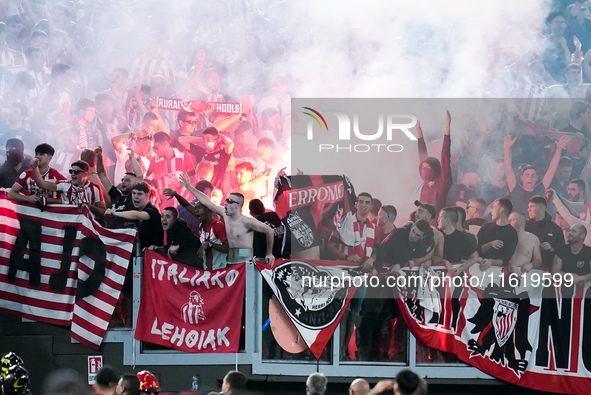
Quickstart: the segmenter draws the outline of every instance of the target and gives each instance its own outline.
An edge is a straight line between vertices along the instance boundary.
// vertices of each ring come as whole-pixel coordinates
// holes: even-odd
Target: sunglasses
[[[190,121],[186,120],[182,122],[192,125],[194,125],[198,122],[196,121]]]
[[[82,173],[86,173],[85,171],[81,170],[69,169],[69,174],[77,174],[75,175]]]
[[[229,198],[226,198],[225,201],[226,203],[230,204],[234,203],[239,204],[241,203],[238,201],[233,200]]]

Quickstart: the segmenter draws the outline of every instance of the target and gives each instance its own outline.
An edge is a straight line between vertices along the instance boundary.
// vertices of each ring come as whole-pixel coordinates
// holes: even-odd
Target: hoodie
[[[199,239],[190,229],[185,221],[179,218],[166,232],[167,236],[167,244],[165,247],[166,252],[168,252],[168,248],[173,245],[179,245],[179,251],[175,254],[170,254],[170,256],[174,261],[186,264],[193,267],[203,267],[203,260],[196,254],[201,246],[201,243]]]

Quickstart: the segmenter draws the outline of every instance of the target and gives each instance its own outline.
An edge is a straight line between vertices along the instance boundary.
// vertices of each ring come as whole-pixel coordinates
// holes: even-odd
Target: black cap
[[[432,204],[428,203],[421,203],[420,201],[416,200],[415,199],[414,205],[418,207],[422,207],[426,209],[431,214],[432,218],[432,219],[436,219],[437,213],[435,208]]]

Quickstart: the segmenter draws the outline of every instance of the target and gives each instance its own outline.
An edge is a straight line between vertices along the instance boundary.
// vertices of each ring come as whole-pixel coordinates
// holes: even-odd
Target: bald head
[[[354,395],[366,395],[370,393],[370,388],[369,383],[365,380],[360,378],[353,381],[350,386],[351,394]]]
[[[525,228],[526,220],[526,218],[524,214],[518,212],[515,212],[511,213],[508,219],[511,226],[518,231]]]

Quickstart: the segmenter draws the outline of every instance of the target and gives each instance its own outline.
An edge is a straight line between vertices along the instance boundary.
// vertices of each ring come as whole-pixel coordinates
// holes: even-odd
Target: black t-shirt
[[[275,212],[265,212],[257,217],[257,220],[269,226],[274,230],[273,255],[276,258],[282,258],[282,250],[283,240],[285,233],[285,228],[281,220]],[[266,236],[264,233],[256,232],[254,234],[253,247],[254,257],[266,257]]]
[[[521,184],[517,184],[511,193],[511,197],[510,198],[513,205],[513,212],[518,212],[523,214],[527,214],[528,206],[528,202],[530,198],[537,195],[544,196],[545,192],[545,189],[542,182],[539,182],[534,188],[533,192],[526,191]]]
[[[207,161],[212,163],[214,167],[214,172],[212,180],[212,184],[218,188],[223,188],[223,181],[224,177],[231,155],[227,154],[223,149],[211,153],[207,153],[203,156],[203,160]],[[191,145],[194,146],[195,144]],[[193,153],[193,151],[190,152]]]
[[[147,212],[150,216],[150,220],[139,221],[139,235],[141,247],[142,249],[151,246],[149,245],[161,246],[163,245],[164,233],[161,223],[161,215],[157,208],[149,202],[141,211]]]
[[[456,230],[449,235],[443,233],[444,237],[444,247],[443,258],[452,263],[460,263],[462,259],[466,259],[475,252],[471,241],[467,235],[460,231]]]
[[[545,219],[541,221],[528,220],[525,225],[525,231],[529,232],[537,236],[541,243],[548,242],[554,250],[561,247],[565,244],[563,231],[557,224],[552,221],[550,216],[546,215]],[[542,261],[542,267],[544,268],[551,269],[554,256],[554,252],[548,251],[542,249],[541,253]]]
[[[571,273],[579,275],[585,275],[591,273],[591,247],[584,245],[581,251],[577,255],[573,254],[569,245],[565,245],[555,250],[556,254],[562,261],[562,271],[566,273]]]
[[[403,265],[412,258],[420,258],[428,254],[434,247],[434,242],[433,237],[426,237],[416,242],[411,243],[409,237],[411,226],[402,226],[404,227],[394,229],[391,233],[385,236],[377,250],[375,263],[375,267],[378,272],[382,271],[383,267],[388,267],[395,264]]]
[[[499,226],[494,223],[486,223],[481,227],[477,236],[478,240],[478,252],[481,257],[487,259],[501,259],[503,262],[503,266],[507,266],[518,244],[518,236],[516,230],[510,225]],[[502,248],[498,249],[491,248],[483,253],[482,248],[483,245],[494,240],[501,240],[504,244]]]
[[[130,211],[135,209],[131,196],[131,194],[127,195],[123,195],[114,185],[108,192],[108,194],[111,199],[111,209],[117,212]],[[108,221],[107,228],[116,229],[125,228],[127,223],[130,223],[131,221],[121,218],[112,216]]]

